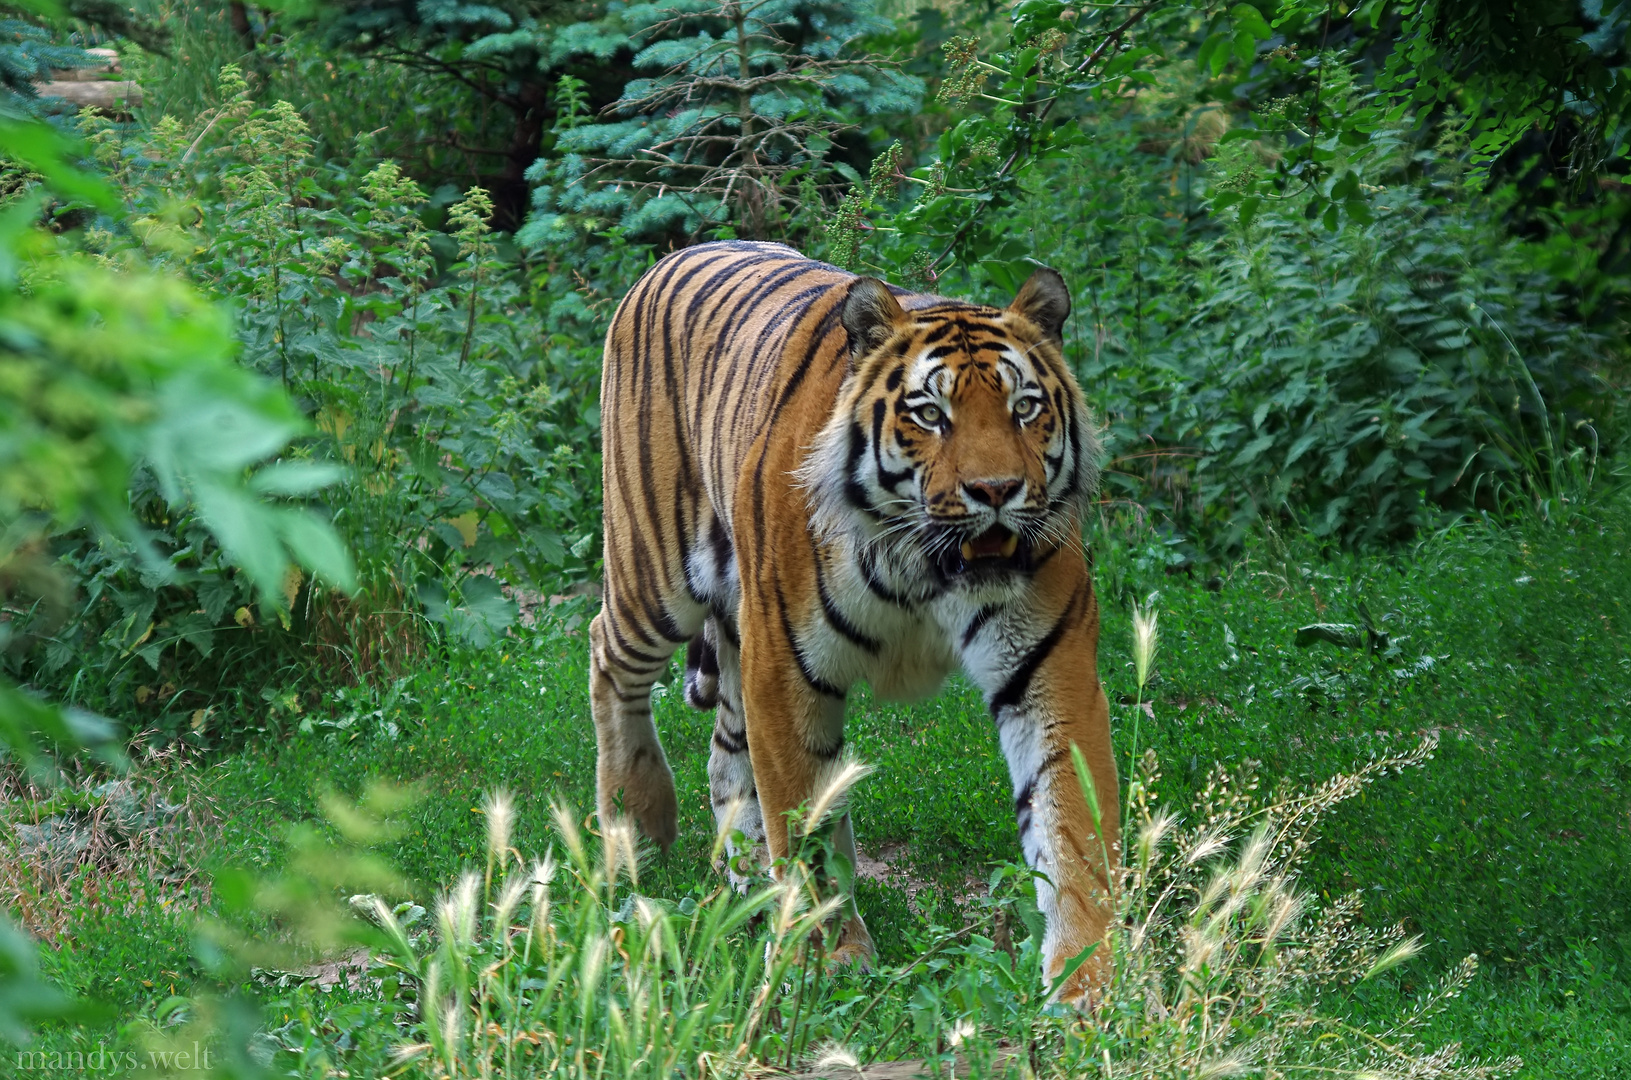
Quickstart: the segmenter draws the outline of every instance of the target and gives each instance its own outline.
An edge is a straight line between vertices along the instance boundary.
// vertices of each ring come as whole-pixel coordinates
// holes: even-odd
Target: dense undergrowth
[[[1613,1076],[1631,1041],[1627,708],[1631,698],[1625,631],[1625,6],[1598,5],[1578,35],[1528,25],[1534,55],[1503,54],[1465,5],[1185,5],[761,3],[361,5],[314,14],[152,1],[120,24],[32,27],[1,47],[0,394],[19,409],[0,420],[0,705],[54,718],[60,744],[97,737],[102,763],[66,758],[55,786],[10,711],[0,734],[35,770],[0,765],[14,852],[0,878],[10,913],[44,941],[48,976],[141,1018],[50,1033],[145,1052],[197,1037],[233,1051],[222,1073],[377,1074],[402,1045],[408,1071],[713,1071],[869,1056],[973,1059],[980,1069],[1187,1075],[1336,1063],[1353,1019],[1407,1056],[1456,1039],[1487,1060],[1521,1052],[1533,1075]],[[852,703],[855,752],[880,769],[849,794],[873,863],[856,887],[884,954],[877,974],[827,973],[794,886],[740,901],[718,891],[703,777],[708,722],[665,691],[656,704],[686,803],[681,840],[664,861],[574,851],[569,806],[592,805],[582,629],[600,570],[598,344],[618,299],[662,252],[706,238],[767,238],[906,285],[1002,304],[1037,259],[1063,271],[1076,301],[1065,344],[1111,452],[1095,535],[1106,670],[1124,757],[1130,720],[1151,752],[1148,881],[1187,881],[1170,934],[1123,940],[1125,984],[1094,1026],[1043,1002],[1005,775],[975,693],[961,683],[915,709]],[[147,100],[133,115],[29,123],[28,77],[111,35]],[[1292,858],[1229,813],[1299,822],[1291,797],[1431,737],[1435,755],[1318,806],[1325,840]],[[528,863],[485,847],[495,787],[514,792],[513,849],[555,866],[554,917]],[[1163,642],[1154,680],[1133,679],[1127,608],[1159,608]],[[1189,859],[1205,836],[1159,828],[1161,810],[1234,822],[1218,860]],[[0,1039],[12,980],[31,987],[32,950],[0,920]],[[390,913],[348,923],[329,901],[354,892],[388,896]],[[1408,1071],[1354,1049],[1342,1069]],[[50,713],[45,697],[115,718],[127,739],[85,712]],[[1447,978],[1442,1013],[1411,1004]],[[122,743],[138,762],[132,782],[115,777]],[[685,997],[668,1019],[642,993]],[[326,959],[277,951],[304,936]]]

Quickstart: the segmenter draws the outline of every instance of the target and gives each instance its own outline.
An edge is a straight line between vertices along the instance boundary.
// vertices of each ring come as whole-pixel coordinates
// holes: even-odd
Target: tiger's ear
[[[1029,278],[1021,288],[1007,310],[1023,315],[1043,330],[1045,334],[1057,344],[1062,343],[1063,326],[1071,311],[1071,300],[1064,281],[1060,274],[1051,268],[1039,267]]]
[[[870,277],[861,277],[852,282],[842,307],[841,320],[849,336],[853,360],[857,360],[888,340],[898,324],[905,320],[906,314],[887,286],[880,280]]]

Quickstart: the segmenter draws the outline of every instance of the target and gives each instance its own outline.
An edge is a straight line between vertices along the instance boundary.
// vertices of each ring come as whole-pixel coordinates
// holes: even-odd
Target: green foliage
[[[1563,320],[1545,278],[1528,270],[1518,245],[1500,241],[1485,218],[1433,202],[1403,187],[1369,224],[1348,223],[1336,237],[1308,225],[1295,203],[1261,214],[1251,230],[1174,251],[1167,236],[1150,245],[1089,226],[1080,233],[1090,246],[1095,356],[1082,356],[1082,377],[1112,419],[1116,450],[1132,458],[1109,478],[1115,494],[1170,513],[1185,531],[1232,547],[1263,513],[1298,519],[1318,534],[1360,544],[1406,539],[1460,511],[1581,495],[1599,451],[1595,424],[1616,430],[1621,416],[1604,372],[1614,370],[1614,347]]]
[[[180,571],[154,578],[137,547],[83,539],[58,545],[62,565],[73,569],[86,599],[34,654],[33,675],[57,686],[74,679],[80,699],[100,704],[136,699],[149,723],[166,733],[227,733],[265,712],[262,694],[300,693],[317,668],[300,654],[319,642],[345,643],[328,661],[344,679],[393,669],[425,639],[421,613],[461,641],[488,643],[516,619],[516,608],[490,574],[533,588],[551,588],[592,576],[598,557],[598,414],[593,404],[606,303],[573,262],[524,269],[490,231],[491,200],[479,187],[445,211],[455,235],[430,231],[421,216],[437,209],[393,162],[321,167],[306,123],[287,102],[259,109],[237,68],[227,68],[215,104],[187,126],[164,120],[144,138],[99,125],[93,137],[129,208],[124,226],[92,234],[102,259],[122,260],[139,251],[241,305],[235,328],[215,314],[193,322],[224,349],[234,334],[242,343],[241,380],[258,371],[281,382],[315,424],[288,413],[286,434],[305,430],[297,458],[256,482],[271,493],[339,478],[329,497],[340,539],[356,554],[365,591],[351,601],[283,568],[259,585],[277,601],[256,617],[249,581],[231,571],[243,542],[279,536],[271,526],[229,536],[215,532],[208,499],[181,515],[170,509],[173,484],[161,470],[140,473],[131,494],[134,514],[151,534],[143,544]],[[255,454],[250,444],[210,443],[188,398],[174,396],[177,421],[156,430],[186,434],[221,453]],[[648,260],[642,249],[625,248],[629,277]],[[99,656],[95,680],[82,675],[87,650]]]
[[[182,559],[161,560],[126,498],[132,472],[140,466],[151,476],[158,504],[169,512],[191,512],[268,607],[292,562],[309,566],[343,589],[352,585],[352,563],[327,523],[303,509],[270,504],[269,497],[306,496],[333,480],[331,473],[278,462],[255,468],[281,451],[304,423],[282,393],[236,364],[225,313],[179,281],[135,263],[116,269],[38,227],[40,199],[26,196],[0,207],[0,477],[0,589],[7,607],[0,629],[0,753],[48,780],[57,772],[40,753],[40,741],[67,755],[90,743],[112,765],[123,761],[113,731],[101,719],[55,707],[13,684],[19,648],[55,630],[66,606],[61,571],[43,556],[48,538],[87,533],[95,544],[125,543],[152,584],[173,578]],[[18,941],[8,919],[0,920],[0,1039],[24,1042],[30,1021],[83,1014],[85,1010],[37,979],[30,946]],[[61,161],[67,146],[38,126],[8,122],[10,157],[34,175],[69,177],[68,191],[90,195],[94,205],[112,205],[110,194],[92,179],[76,175]]]
[[[628,235],[697,234],[708,225],[732,224],[751,237],[765,237],[813,186],[834,188],[850,165],[827,160],[839,135],[883,115],[910,113],[922,91],[918,81],[865,54],[856,42],[885,28],[868,0],[761,0],[757,2],[668,0],[658,3],[615,5],[603,21],[572,28],[596,47],[609,35],[634,48],[633,67],[639,72],[599,121],[582,123],[569,111],[555,134],[555,159],[544,158],[527,174],[536,184],[533,216],[517,240],[534,246],[571,236],[574,226],[593,228],[614,221]]]
[[[178,280],[136,267],[121,271],[34,227],[39,202],[30,198],[8,207],[0,227],[6,261],[0,279],[0,328],[5,350],[3,419],[0,424],[0,513],[7,592],[33,600],[3,625],[6,669],[19,673],[19,648],[54,639],[66,613],[66,592],[43,546],[47,539],[101,553],[120,551],[129,571],[153,585],[193,577],[198,546],[166,551],[145,526],[179,514],[195,524],[194,546],[208,539],[219,552],[213,567],[217,576],[235,579],[244,595],[275,608],[292,563],[313,567],[334,586],[351,587],[351,560],[327,524],[304,508],[274,505],[267,497],[304,497],[334,481],[337,471],[289,461],[249,470],[277,454],[307,425],[284,394],[237,363],[227,313]],[[116,645],[126,655],[145,644],[156,629],[148,608],[124,611]],[[128,493],[137,468],[146,506],[132,506]]]
[[[0,96],[8,111],[31,112],[37,108],[38,96],[34,83],[49,80],[52,69],[69,69],[94,65],[96,61],[77,45],[60,43],[51,28],[17,16],[17,12],[0,7]]]
[[[499,227],[514,231],[524,219],[529,198],[524,173],[534,164],[555,114],[554,90],[563,74],[573,76],[594,87],[595,107],[615,98],[627,76],[627,35],[607,34],[598,27],[607,5],[544,0],[540,2],[448,2],[425,4],[403,0],[380,0],[336,8],[319,20],[324,38],[357,54],[413,74],[414,84],[440,96],[446,104],[433,126],[422,127],[419,142],[454,146],[471,156],[464,174],[477,169],[494,196]]]
[[[103,43],[111,36],[129,37],[151,48],[164,48],[168,35],[155,22],[107,0],[14,0],[0,5],[0,112],[24,115],[35,115],[41,107],[36,84],[51,81],[54,71],[96,66],[103,61],[86,53],[86,46]]]
[[[1328,182],[1264,198],[1264,177],[1289,160],[1297,137],[1290,103],[1261,109],[1253,130],[1216,98],[1269,30],[1252,8],[1236,9],[1234,37],[1206,38],[1192,63],[1161,20],[1090,27],[1030,4],[1015,16],[1011,50],[982,61],[973,39],[951,39],[939,100],[970,109],[940,139],[938,160],[908,171],[897,148],[878,157],[872,178],[841,203],[827,255],[846,266],[925,286],[999,301],[1026,277],[1038,252],[1068,277],[1078,301],[1066,349],[1090,398],[1109,423],[1107,497],[1154,515],[1205,553],[1232,552],[1262,514],[1288,519],[1349,545],[1400,541],[1468,510],[1538,506],[1552,514],[1590,489],[1601,456],[1624,429],[1617,387],[1626,357],[1616,337],[1584,331],[1528,246],[1502,234],[1499,207],[1475,198],[1451,141],[1428,148],[1404,119],[1369,131],[1363,148],[1334,142],[1324,158]],[[1368,100],[1348,69],[1333,62],[1320,89],[1325,107],[1346,116]],[[1332,206],[1336,194],[1358,201],[1343,215]],[[894,195],[904,179],[915,180],[915,198]],[[1071,82],[1099,69],[1101,81]],[[1059,192],[1075,194],[1061,213]]]

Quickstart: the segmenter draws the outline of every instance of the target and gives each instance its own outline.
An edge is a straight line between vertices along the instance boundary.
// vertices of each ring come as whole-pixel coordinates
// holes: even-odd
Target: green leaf
[[[1235,57],[1242,65],[1249,66],[1254,61],[1256,53],[1256,40],[1250,32],[1240,31],[1235,34],[1233,40],[1233,53]]]
[[[1206,38],[1198,49],[1196,61],[1198,67],[1204,70],[1210,67],[1214,77],[1220,74],[1227,61],[1228,53],[1225,47],[1230,39],[1222,33],[1213,33]]]
[[[311,511],[290,509],[284,512],[282,519],[283,537],[294,560],[307,567],[331,585],[347,593],[354,592],[357,587],[355,567],[349,552],[332,525]]]
[[[1052,998],[1097,950],[1101,943],[1094,941],[1064,964],[1058,975],[1050,981],[1048,997]]]
[[[1242,3],[1234,6],[1230,12],[1230,20],[1238,32],[1245,33],[1257,40],[1266,40],[1273,36],[1273,31],[1258,9],[1249,4]]]
[[[1344,648],[1361,648],[1365,646],[1365,638],[1358,627],[1350,624],[1310,624],[1297,628],[1295,636],[1295,645],[1300,648],[1306,648],[1318,643],[1328,643]]]
[[[258,494],[289,497],[309,494],[336,483],[346,475],[346,469],[335,463],[302,461],[286,461],[275,463],[257,471],[250,480],[249,488]]]
[[[68,198],[81,200],[110,213],[119,207],[119,199],[110,187],[99,178],[72,165],[69,159],[83,153],[83,146],[43,122],[24,120],[0,114],[0,146],[4,146],[7,157],[41,176],[49,189]]]

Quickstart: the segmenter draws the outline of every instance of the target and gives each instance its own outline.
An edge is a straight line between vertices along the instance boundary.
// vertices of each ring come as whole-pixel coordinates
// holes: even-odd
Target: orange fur
[[[1081,538],[1081,513],[1096,481],[1096,444],[1086,406],[1057,346],[1070,303],[1056,274],[1040,270],[1005,310],[897,291],[769,244],[727,243],[688,248],[661,261],[626,296],[608,332],[602,390],[606,511],[606,600],[592,627],[591,698],[599,748],[597,795],[603,818],[622,810],[665,847],[676,835],[675,789],[650,712],[650,688],[679,646],[688,642],[687,699],[717,712],[709,779],[716,812],[778,857],[788,852],[786,814],[811,798],[842,764],[844,694],[863,678],[882,696],[924,696],[959,664],[984,691],[1010,766],[1025,858],[1044,874],[1038,897],[1049,922],[1044,945],[1050,975],[1105,934],[1119,849],[1117,784],[1104,695],[1096,676],[1097,608]],[[1070,759],[1072,743],[1082,750],[1098,792],[1103,835],[1097,833]],[[870,954],[866,926],[853,906],[839,940],[840,955]],[[1102,961],[1085,965],[1064,992],[1077,996],[1108,970]],[[853,861],[852,824],[843,816],[834,838]]]

